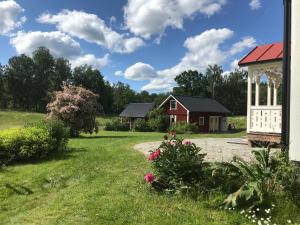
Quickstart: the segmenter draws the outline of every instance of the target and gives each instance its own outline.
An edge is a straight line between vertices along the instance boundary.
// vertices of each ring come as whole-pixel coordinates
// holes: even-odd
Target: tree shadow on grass
[[[3,186],[8,189],[13,193],[20,195],[29,195],[34,193],[31,189],[22,185],[14,184],[7,183]]]
[[[112,135],[108,136],[103,135],[101,136],[102,135],[99,135],[95,136],[81,136],[77,138],[72,138],[75,139],[112,139],[127,138],[133,138],[133,136],[120,136],[122,135],[118,136],[110,136]]]
[[[78,156],[78,153],[86,152],[87,150],[84,148],[79,148],[69,147],[64,151],[56,152],[49,155],[46,158],[36,159],[19,160],[11,162],[7,164],[8,167],[17,165],[36,164],[40,164],[46,162],[54,161],[65,160],[72,158],[74,158]]]

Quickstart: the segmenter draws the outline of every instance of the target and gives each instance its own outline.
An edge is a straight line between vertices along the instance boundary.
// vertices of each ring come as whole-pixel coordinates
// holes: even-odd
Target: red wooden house
[[[199,132],[222,132],[227,131],[227,115],[231,112],[221,104],[215,100],[210,98],[199,97],[179,96],[170,95],[158,108],[164,108],[166,113],[170,118],[170,124],[180,122],[192,123],[196,124],[199,128]]]

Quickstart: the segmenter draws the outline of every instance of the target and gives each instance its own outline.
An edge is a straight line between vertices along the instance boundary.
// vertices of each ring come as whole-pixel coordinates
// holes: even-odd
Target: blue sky
[[[73,66],[88,63],[99,69],[107,80],[114,83],[120,81],[130,84],[134,90],[146,90],[150,92],[161,92],[169,90],[174,86],[174,76],[187,69],[196,69],[203,72],[208,64],[216,63],[223,66],[224,71],[230,71],[234,69],[238,60],[256,45],[274,42],[282,41],[283,23],[283,0],[136,0],[103,0],[99,1],[91,0],[42,0],[8,0],[0,2],[0,14],[2,18],[0,22],[0,64],[6,64],[9,58],[17,54],[24,53],[30,55],[35,48],[41,45],[46,45],[55,56],[68,58]]]

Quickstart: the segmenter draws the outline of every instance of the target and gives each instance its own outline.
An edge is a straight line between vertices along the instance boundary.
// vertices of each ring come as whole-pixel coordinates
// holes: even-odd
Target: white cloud
[[[119,70],[115,72],[115,75],[118,76],[122,76],[123,74],[124,73],[120,70]]]
[[[20,17],[20,15],[24,10],[19,4],[12,0],[9,0],[5,1],[1,1],[0,4],[0,13],[1,17],[0,22],[0,35],[7,34],[11,31],[18,27],[19,27],[26,21],[26,17]]]
[[[148,39],[153,35],[162,36],[166,28],[169,27],[180,29],[183,29],[184,18],[192,18],[194,15],[199,14],[210,16],[220,11],[222,7],[226,2],[226,0],[150,0],[128,0],[128,2],[124,8],[124,15],[125,27],[135,34]]]
[[[139,62],[135,64],[126,69],[126,70],[124,73],[124,77],[131,80],[150,80],[153,78],[157,77],[158,74],[157,74],[155,70],[151,65]]]
[[[144,45],[143,40],[137,37],[127,37],[127,34],[120,34],[114,31],[110,28],[106,26],[105,22],[95,14],[91,14],[81,11],[75,11],[64,10],[56,15],[47,14],[49,13],[43,14],[38,18],[39,23],[55,24],[58,30],[65,33],[77,38],[83,39],[91,43],[95,43],[108,49],[113,52],[124,53],[129,53],[133,52],[140,47]]]
[[[228,61],[232,57],[239,53],[243,52],[245,49],[253,47],[255,44],[255,39],[251,37],[245,37],[240,41],[235,43],[226,50],[223,49],[224,42],[230,39],[235,34],[232,30],[225,28],[221,29],[214,29],[208,30],[196,36],[187,38],[183,45],[188,49],[184,56],[177,65],[167,69],[155,72],[150,70],[148,78],[144,73],[135,72],[139,70],[134,70],[135,73],[132,72],[132,76],[124,76],[128,79],[143,80],[149,80],[148,84],[142,87],[143,90],[152,91],[154,90],[159,91],[169,91],[175,84],[174,79],[177,75],[186,70],[197,70],[200,72],[204,72],[209,64],[217,64],[222,65]],[[151,66],[147,64],[139,63],[139,68],[144,68],[146,65],[154,70]],[[128,68],[129,69],[136,68],[136,64]]]
[[[89,54],[83,56],[79,43],[72,39],[70,36],[59,31],[51,32],[40,32],[42,31],[26,32],[20,31],[11,38],[10,42],[15,48],[18,54],[23,54],[31,55],[33,51],[42,46],[48,48],[52,54],[56,57],[64,57],[70,60],[73,66],[77,66],[82,64],[86,64],[91,65],[97,68],[101,68],[108,63],[108,54],[101,58],[97,58],[93,55]]]
[[[261,0],[251,0],[251,3],[250,1],[249,5],[252,10],[255,10],[261,8]]]
[[[71,63],[73,67],[79,66],[82,65],[89,65],[95,68],[102,68],[106,65],[108,64],[109,60],[109,54],[107,54],[102,58],[96,58],[95,55],[91,54],[85,54],[87,55],[80,56],[76,58],[71,60]]]

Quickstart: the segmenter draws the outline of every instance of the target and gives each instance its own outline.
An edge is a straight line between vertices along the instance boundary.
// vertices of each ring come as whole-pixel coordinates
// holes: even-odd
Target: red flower
[[[161,152],[160,149],[157,149],[157,150],[149,155],[148,160],[151,161],[155,160],[156,159],[160,156]]]
[[[183,143],[183,145],[191,145],[192,143],[192,142],[188,140],[184,140]]]
[[[144,176],[145,183],[146,182],[151,184],[154,180],[154,175],[150,172],[148,173]]]

